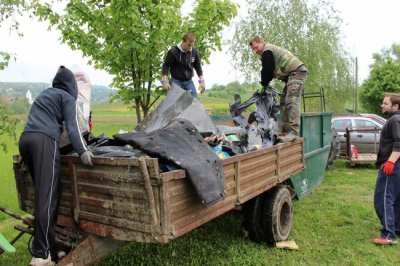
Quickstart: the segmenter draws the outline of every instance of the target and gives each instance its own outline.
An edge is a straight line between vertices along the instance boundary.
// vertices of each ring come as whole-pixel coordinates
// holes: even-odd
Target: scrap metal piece
[[[179,115],[176,117],[180,118],[185,119],[191,122],[196,128],[199,132],[213,132],[217,131],[211,119],[207,113],[201,102],[197,99],[193,99],[193,101],[191,105],[187,108]]]
[[[148,115],[136,129],[140,131],[144,131],[148,133],[164,127],[175,118],[181,118],[189,120],[196,128],[200,132],[214,132],[215,128],[204,107],[199,100],[192,97],[189,92],[182,89],[174,83],[168,92],[164,100],[157,106],[155,110]]]

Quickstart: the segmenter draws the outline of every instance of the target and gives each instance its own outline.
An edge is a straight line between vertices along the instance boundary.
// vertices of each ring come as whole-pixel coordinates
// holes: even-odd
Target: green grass
[[[120,249],[95,265],[400,265],[400,246],[382,247],[373,245],[370,240],[378,235],[380,225],[373,207],[373,194],[377,170],[371,165],[366,165],[350,168],[345,160],[339,160],[326,174],[321,186],[302,200],[294,202],[294,220],[290,239],[295,240],[300,249],[296,251],[279,250],[261,243],[255,243],[242,237],[240,212],[228,213],[192,231],[168,244],[152,244],[132,243]],[[120,106],[108,104],[103,106],[93,106],[95,134],[105,133],[110,136],[124,127],[133,127],[135,119],[133,112],[121,111]],[[0,193],[0,205],[18,212],[18,205],[12,166],[12,155],[17,153],[17,146],[9,145],[8,153],[0,155],[1,178]],[[0,265],[26,265],[30,258],[27,248],[28,237],[26,236],[16,243],[17,253],[0,255]],[[12,229],[16,220],[0,214],[0,230],[9,240],[18,233]],[[211,105],[215,103],[207,102]]]
[[[13,170],[13,158],[12,156],[19,153],[17,143],[21,131],[22,131],[23,125],[22,123],[18,123],[17,130],[16,137],[17,135],[17,140],[14,140],[7,135],[0,135],[0,141],[7,144],[7,151],[5,154],[1,149],[0,154],[0,206],[10,209],[15,210],[19,210],[17,199],[17,195],[14,177]],[[8,217],[1,212],[0,212],[0,222]],[[17,213],[23,213],[21,211]]]
[[[230,102],[234,99],[228,98],[213,98],[205,96],[200,96],[200,99],[203,104],[206,108],[208,108],[212,109],[212,114],[215,115],[227,115],[229,114],[228,110],[229,106],[229,102]]]

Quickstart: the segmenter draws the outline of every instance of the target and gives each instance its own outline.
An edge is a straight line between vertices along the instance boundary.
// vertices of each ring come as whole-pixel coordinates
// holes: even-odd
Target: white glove
[[[93,166],[92,159],[94,155],[93,155],[91,151],[86,151],[80,155],[80,159],[83,164],[86,165]]]
[[[161,82],[164,89],[168,91],[170,88],[171,87],[168,80],[164,79],[161,81]]]
[[[201,94],[203,94],[205,91],[205,83],[204,79],[200,79],[199,81],[199,85],[198,88]]]

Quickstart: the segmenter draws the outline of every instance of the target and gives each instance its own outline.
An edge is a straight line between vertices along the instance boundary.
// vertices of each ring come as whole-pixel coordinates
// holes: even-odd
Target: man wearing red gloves
[[[398,160],[400,157],[400,94],[386,93],[381,106],[382,112],[388,119],[382,129],[380,138],[379,149],[377,157],[376,166],[379,168],[374,197],[374,204],[377,215],[382,225],[380,237],[373,239],[374,244],[383,245],[397,244],[397,235],[400,235],[400,161]]]

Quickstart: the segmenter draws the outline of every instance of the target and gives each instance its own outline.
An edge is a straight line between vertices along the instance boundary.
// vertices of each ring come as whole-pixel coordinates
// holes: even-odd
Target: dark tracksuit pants
[[[379,168],[378,175],[375,189],[374,200],[374,204],[377,215],[379,218],[382,225],[381,236],[385,238],[396,239],[396,232],[400,234],[400,161],[397,161],[395,165],[394,172],[391,176],[386,176]]]
[[[61,195],[61,190],[59,174],[60,162],[60,156],[57,142],[45,134],[37,132],[26,132],[21,135],[19,143],[19,150],[22,157],[23,161],[27,166],[31,175],[35,189],[35,207],[34,238],[32,248],[32,256],[39,258],[47,258],[54,239],[54,226],[57,216],[57,206],[59,198]]]

